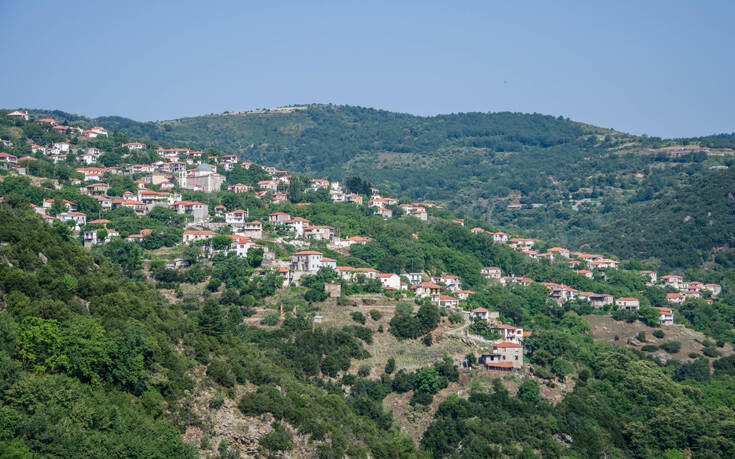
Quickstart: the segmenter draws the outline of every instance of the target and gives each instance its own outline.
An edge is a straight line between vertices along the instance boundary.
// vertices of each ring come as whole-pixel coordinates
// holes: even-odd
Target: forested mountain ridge
[[[209,147],[240,155],[245,160],[269,164],[295,172],[341,179],[357,174],[391,195],[441,203],[448,208],[499,225],[575,248],[597,236],[612,239],[623,215],[645,203],[654,204],[687,185],[710,176],[715,168],[734,163],[729,150],[721,156],[696,151],[698,147],[727,148],[735,146],[732,135],[673,140],[634,136],[557,117],[535,114],[505,113],[465,113],[424,117],[352,106],[306,105],[270,110],[206,115],[167,121],[141,123],[121,117],[86,118],[57,111],[37,111],[32,113],[75,121],[90,126],[98,124],[133,137],[167,142],[171,145]],[[671,268],[682,265],[647,249]],[[702,259],[685,246],[682,260]],[[694,150],[684,155],[672,153],[676,148]],[[640,239],[636,245],[647,244],[651,239]],[[668,221],[674,232],[679,227]],[[696,249],[712,250],[713,246]]]

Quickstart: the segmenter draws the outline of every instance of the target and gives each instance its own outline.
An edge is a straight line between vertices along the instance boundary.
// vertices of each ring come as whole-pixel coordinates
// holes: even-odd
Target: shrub
[[[395,372],[396,364],[395,360],[393,357],[389,358],[385,366],[385,372],[388,374],[392,374],[394,370]]]
[[[702,358],[695,361],[682,364],[675,371],[673,377],[674,381],[682,381],[686,379],[690,379],[701,382],[707,381],[710,379],[709,364],[707,359]]]
[[[422,405],[426,406],[430,404],[433,400],[433,395],[429,393],[421,391],[415,391],[411,398],[410,397],[409,403],[411,406]]]
[[[539,367],[534,367],[534,375],[540,378],[545,379],[551,379],[553,378],[553,374],[551,370],[547,367],[543,366],[537,366]]]
[[[713,346],[703,347],[702,352],[703,354],[708,357],[717,357],[721,355],[721,353]]]
[[[364,364],[359,367],[358,372],[358,376],[363,377],[368,377],[370,373],[371,369],[370,365]]]
[[[163,412],[163,408],[164,400],[162,396],[158,391],[154,389],[150,389],[141,395],[141,403],[145,412],[152,417],[156,418],[160,416]]]
[[[379,311],[374,309],[369,312],[371,318],[375,321],[377,321],[381,319],[382,317],[382,313]]]
[[[225,399],[223,395],[218,393],[213,397],[209,400],[209,408],[215,410],[216,410],[223,406]]]
[[[259,448],[270,453],[270,455],[276,452],[292,450],[293,446],[293,442],[291,436],[281,424],[274,422],[272,426],[274,430],[272,432],[261,437],[259,441]]]
[[[553,372],[557,374],[559,377],[563,378],[572,373],[573,373],[574,369],[572,365],[568,362],[560,358],[556,358],[552,363],[552,368]]]
[[[660,339],[664,338],[665,334],[663,331],[664,330],[656,330],[652,333],[653,335],[653,336]]]
[[[637,334],[636,339],[641,342],[646,342],[646,335],[644,331],[642,331]]]
[[[453,313],[449,314],[448,319],[450,323],[455,324],[460,323],[464,321],[464,317],[463,314],[459,313]]]
[[[527,402],[535,404],[540,401],[539,387],[538,382],[532,379],[528,379],[520,385],[517,395],[518,398]]]
[[[425,346],[430,347],[433,343],[433,339],[431,334],[426,334],[422,340],[422,342]]]
[[[669,341],[661,344],[660,347],[662,349],[668,353],[676,353],[680,351],[681,349],[681,343],[678,341]]]
[[[207,369],[207,376],[211,377],[216,382],[226,387],[233,387],[235,382],[234,376],[230,370],[229,366],[223,360],[216,359],[210,363]]]
[[[731,375],[735,375],[735,354],[730,356],[721,358],[713,362],[713,366],[715,370],[718,375],[724,374]]]
[[[352,326],[350,327],[345,327],[345,329],[349,330],[353,335],[363,341],[367,344],[372,344],[373,331],[369,328],[361,326]]]
[[[658,350],[659,348],[659,346],[652,344],[647,344],[642,347],[641,350],[645,352],[654,352]]]
[[[365,324],[366,320],[365,316],[359,311],[352,311],[351,316],[352,320],[361,324]]]
[[[213,278],[212,277],[207,285],[208,290],[213,292],[217,291],[222,283],[222,281],[218,278]]]
[[[412,313],[413,311],[413,306],[409,303],[404,302],[400,302],[396,307],[395,310],[395,314],[398,315],[408,315]]]
[[[275,326],[278,322],[280,318],[280,314],[276,312],[275,312],[265,316],[260,322],[261,325]]]

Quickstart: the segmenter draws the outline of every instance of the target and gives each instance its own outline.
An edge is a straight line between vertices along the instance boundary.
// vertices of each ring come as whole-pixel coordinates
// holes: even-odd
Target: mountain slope
[[[681,268],[700,265],[713,259],[725,267],[732,269],[735,265],[732,251],[735,247],[735,170],[729,169],[699,180],[675,193],[616,212],[612,222],[602,227],[599,232],[590,234],[582,240],[590,246],[617,253],[621,257],[636,259],[658,258],[666,265]]]

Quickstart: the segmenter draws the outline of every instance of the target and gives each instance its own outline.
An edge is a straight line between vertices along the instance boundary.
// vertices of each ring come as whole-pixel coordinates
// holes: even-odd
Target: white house
[[[253,221],[244,223],[238,232],[250,238],[255,239],[262,239],[262,225],[260,221]]]
[[[242,257],[246,257],[249,249],[256,246],[250,239],[244,236],[235,235],[231,235],[232,240],[230,250],[235,252],[237,256]]]
[[[304,236],[305,228],[309,227],[310,223],[307,219],[300,217],[295,217],[286,221],[286,223],[291,231],[295,232],[298,237]]]
[[[323,265],[323,254],[316,251],[302,251],[294,253],[292,257],[291,268],[292,271],[296,271],[317,272]],[[336,267],[336,260],[335,262],[335,269]]]
[[[235,226],[240,226],[244,224],[245,220],[248,216],[248,212],[244,210],[238,209],[231,212],[227,212],[225,215],[225,220],[227,224]]]
[[[65,212],[57,215],[57,218],[64,222],[73,221],[75,224],[74,229],[78,231],[82,226],[86,224],[86,214],[79,212]]]
[[[386,208],[380,207],[378,207],[375,213],[385,218],[391,218],[393,214],[392,210]]]
[[[303,231],[304,237],[315,240],[320,240],[329,241],[332,239],[334,232],[332,227],[321,225],[307,226]]]
[[[180,201],[171,204],[171,209],[175,210],[179,214],[185,214],[193,216],[195,223],[209,220],[208,205],[197,201]]]
[[[640,303],[639,299],[630,297],[625,297],[621,298],[615,299],[615,303],[618,308],[624,310],[638,310],[640,307]]]
[[[673,311],[671,308],[661,307],[654,307],[659,313],[659,323],[662,325],[673,325],[674,321]]]
[[[383,274],[379,274],[378,277],[383,287],[396,290],[399,290],[401,283],[400,278],[397,274],[391,273],[387,273]]]
[[[708,283],[709,284],[704,284],[703,288],[711,292],[712,296],[716,296],[720,294],[722,289],[720,284]]]
[[[214,231],[206,230],[190,230],[188,231],[184,231],[183,236],[183,243],[187,244],[194,241],[206,240],[211,239],[217,235]]]
[[[28,112],[16,110],[7,114],[8,118],[9,117],[19,118],[27,121],[30,119]]]
[[[129,151],[143,150],[146,148],[145,144],[137,142],[132,142],[134,143],[127,143],[122,145],[123,147],[127,147]]]
[[[671,275],[663,276],[662,275],[661,279],[664,283],[665,286],[674,288],[678,290],[678,289],[682,288],[683,280],[683,276]]]
[[[273,224],[274,225],[285,225],[287,221],[291,219],[291,217],[289,214],[282,212],[276,212],[269,215],[269,223]]]
[[[490,326],[490,329],[494,332],[499,334],[504,341],[509,341],[519,343],[523,340],[523,329],[514,327],[510,325],[504,324],[495,324]]]

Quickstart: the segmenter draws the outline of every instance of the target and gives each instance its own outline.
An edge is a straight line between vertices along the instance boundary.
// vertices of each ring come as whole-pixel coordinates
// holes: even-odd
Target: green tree
[[[219,337],[223,334],[226,328],[225,318],[221,308],[216,299],[210,298],[205,300],[198,315],[198,324],[201,331],[207,335]]]
[[[537,381],[533,379],[528,379],[519,386],[517,396],[518,398],[527,402],[535,404],[539,402],[540,400],[539,386]]]

